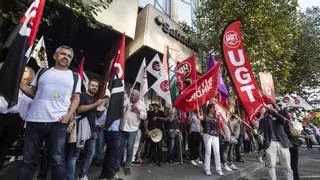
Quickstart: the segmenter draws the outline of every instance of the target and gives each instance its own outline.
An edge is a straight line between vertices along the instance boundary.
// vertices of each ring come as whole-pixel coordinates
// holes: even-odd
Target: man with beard
[[[99,82],[95,79],[90,79],[87,92],[81,94],[80,98],[80,102],[78,110],[79,115],[81,116],[80,121],[86,117],[89,123],[91,132],[91,137],[86,140],[84,148],[84,157],[82,163],[80,175],[80,180],[88,180],[87,172],[91,164],[93,158],[95,154],[95,150],[97,138],[96,124],[97,114],[97,107],[104,103],[105,99],[100,99],[96,101],[94,96],[97,92],[99,87]],[[67,176],[68,180],[75,179],[76,163],[80,153],[80,148],[73,148],[73,150],[71,146],[71,149],[68,154],[67,172]]]
[[[24,142],[23,159],[19,175],[19,179],[24,180],[32,180],[38,161],[40,149],[43,143],[47,144],[49,149],[49,153],[51,172],[51,179],[56,180],[65,180],[65,151],[64,151],[66,139],[68,123],[78,107],[80,90],[80,82],[74,79],[75,75],[79,80],[79,75],[75,74],[68,68],[74,56],[73,49],[67,46],[60,46],[54,53],[53,58],[55,61],[55,66],[49,69],[40,76],[38,73],[32,82],[30,88],[25,84],[20,85],[21,90],[27,95],[34,98],[31,104],[26,120],[27,122]]]

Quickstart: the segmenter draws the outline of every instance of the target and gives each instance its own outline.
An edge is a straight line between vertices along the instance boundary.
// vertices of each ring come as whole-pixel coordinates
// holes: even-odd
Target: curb
[[[231,174],[223,176],[217,179],[220,180],[235,180],[242,177],[247,176],[247,175],[252,173],[266,166],[265,165],[264,163],[255,163],[251,164]]]

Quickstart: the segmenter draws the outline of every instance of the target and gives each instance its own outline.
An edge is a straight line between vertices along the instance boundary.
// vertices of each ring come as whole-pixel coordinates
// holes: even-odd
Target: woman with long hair
[[[219,126],[218,121],[215,115],[215,109],[213,105],[209,104],[207,107],[207,111],[204,117],[203,140],[204,140],[205,148],[205,162],[204,167],[205,173],[207,176],[211,176],[211,151],[213,148],[215,162],[215,166],[217,174],[222,175],[220,176],[225,175],[224,174],[221,168],[219,142]]]

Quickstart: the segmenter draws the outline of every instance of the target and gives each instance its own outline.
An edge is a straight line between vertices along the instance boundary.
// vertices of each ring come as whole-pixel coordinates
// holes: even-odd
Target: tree
[[[196,30],[194,30],[197,38],[202,40],[204,45],[200,47],[202,52],[208,52],[213,51],[221,57],[220,37],[224,28],[228,22],[237,19],[241,21],[243,36],[247,54],[251,62],[251,65],[256,75],[261,71],[270,71],[273,75],[277,92],[281,93],[287,90],[290,85],[288,81],[289,75],[293,67],[291,60],[295,52],[294,43],[296,38],[298,38],[298,30],[296,25],[297,15],[297,0],[291,0],[281,1],[271,0],[247,1],[243,0],[239,1],[221,1],[203,0],[196,14]]]
[[[293,85],[291,89],[292,92],[297,92],[301,94],[310,101],[312,105],[320,107],[320,63],[320,55],[319,51],[320,47],[320,7],[312,7],[314,8],[309,8],[304,12],[299,12],[298,17],[297,25],[299,30],[299,34],[298,38],[294,41],[295,48],[295,52],[292,58],[293,69],[290,72],[289,78],[289,82]]]

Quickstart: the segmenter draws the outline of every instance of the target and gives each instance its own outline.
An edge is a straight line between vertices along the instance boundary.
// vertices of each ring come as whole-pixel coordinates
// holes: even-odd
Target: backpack
[[[79,78],[79,77],[78,73],[73,72],[73,79],[74,81],[72,93],[73,95],[75,92],[75,91]],[[48,70],[50,69],[48,68],[41,68],[39,71],[38,76],[37,74],[37,79],[36,83],[38,86],[38,82],[42,74],[43,74]]]

